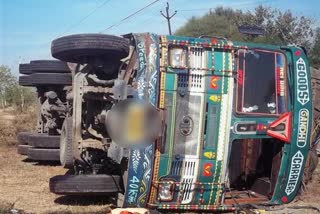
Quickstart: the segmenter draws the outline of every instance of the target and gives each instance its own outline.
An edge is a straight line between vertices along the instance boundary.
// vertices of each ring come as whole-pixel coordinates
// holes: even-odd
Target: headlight
[[[159,201],[172,201],[173,199],[173,195],[175,186],[174,181],[168,180],[162,180],[159,185],[158,194]]]
[[[187,56],[186,49],[178,48],[171,48],[170,51],[170,65],[174,67],[186,67],[186,60]]]

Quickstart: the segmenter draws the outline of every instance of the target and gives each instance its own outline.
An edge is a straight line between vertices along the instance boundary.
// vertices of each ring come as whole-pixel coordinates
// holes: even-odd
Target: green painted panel
[[[166,73],[165,86],[165,90],[170,91],[176,90],[176,74],[174,73]]]

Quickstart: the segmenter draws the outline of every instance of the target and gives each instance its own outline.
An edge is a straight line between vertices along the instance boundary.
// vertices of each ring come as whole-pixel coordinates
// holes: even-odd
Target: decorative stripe
[[[246,46],[233,45],[228,44],[224,44],[223,40],[219,40],[223,43],[222,44],[216,43],[216,44],[209,42],[190,42],[187,40],[170,40],[166,43],[169,44],[183,46],[189,46],[205,48],[218,48],[226,50],[237,49],[248,49],[248,47]]]
[[[138,86],[137,90],[138,94],[136,98],[149,101],[152,105],[157,106],[158,97],[157,96],[159,73],[159,45],[158,36],[154,34],[134,34],[133,36],[135,40],[137,49],[138,59],[139,67],[138,65],[137,78]],[[145,148],[137,149],[132,149],[130,152],[130,156],[128,170],[128,179],[124,202],[124,207],[132,206],[141,207],[145,207],[151,186],[152,181],[151,176],[152,167],[154,163],[153,162],[154,143],[150,142],[150,145]]]
[[[157,185],[160,184],[175,184],[177,186],[185,184],[189,183],[187,184],[191,184],[190,183],[186,182],[181,182],[165,181],[153,181],[153,184]],[[204,182],[193,182],[192,184],[196,186],[207,185],[211,185],[220,186],[223,184],[221,183]]]
[[[234,207],[221,206],[211,205],[186,205],[168,204],[159,204],[161,205],[155,204],[150,204],[148,205],[152,208],[164,209],[177,210],[200,210],[217,211],[234,211],[238,209]]]
[[[160,67],[161,71],[160,73],[161,77],[160,81],[160,86],[162,90],[160,90],[160,95],[159,106],[160,108],[164,108],[165,100],[164,101],[165,94],[165,90],[164,92],[165,86],[165,76],[167,61],[168,60],[167,53],[167,41],[166,36],[161,36],[160,41],[161,54],[162,54],[160,62]],[[154,163],[153,180],[158,179],[158,177],[160,162],[161,155],[159,145],[160,147],[160,145],[157,140],[156,145],[155,158]],[[156,200],[157,186],[152,185],[151,188],[149,202],[154,201]]]
[[[228,152],[229,140],[230,136],[229,132],[231,124],[232,111],[233,101],[233,93],[234,81],[229,79],[226,79],[227,83],[227,90],[225,96],[226,102],[224,119],[225,122],[223,132],[223,138],[222,140],[224,143],[222,150],[221,160],[220,162],[221,164],[218,176],[218,182],[224,182],[225,178],[222,178],[222,175],[224,175],[226,171],[227,165]],[[220,198],[223,191],[223,188],[219,188],[216,195],[215,203],[219,203]],[[230,63],[228,65],[230,70],[234,66]],[[232,57],[231,53],[228,53],[228,58]],[[218,155],[219,153],[219,146],[218,148]],[[226,154],[223,153],[226,152]]]
[[[182,66],[162,66],[164,67],[168,67],[170,72],[175,72],[171,69],[179,69],[183,70],[188,69],[192,70],[207,71],[212,71],[210,72],[214,71],[224,73],[231,73],[235,72],[231,70],[215,69],[214,70],[214,65],[212,65],[212,68],[200,68],[196,67],[184,66],[186,67]],[[214,60],[214,56],[212,56],[212,60]]]

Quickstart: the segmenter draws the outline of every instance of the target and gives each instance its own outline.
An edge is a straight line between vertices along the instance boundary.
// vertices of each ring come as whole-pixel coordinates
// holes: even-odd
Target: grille
[[[175,159],[172,163],[170,174],[172,175],[176,175],[180,176],[182,168],[183,161],[179,161],[181,160],[177,161]]]
[[[194,92],[204,92],[205,85],[204,81],[204,77],[201,71],[191,71],[189,75],[186,73],[178,73],[178,80],[177,82],[178,90],[184,90],[186,93],[186,90]]]
[[[188,88],[189,84],[189,76],[186,74],[178,74],[178,88]]]
[[[180,199],[182,204],[187,204],[191,203],[193,197],[194,191],[193,193],[194,187],[194,183],[196,180],[196,170],[197,160],[186,160],[188,161],[184,161],[183,168],[182,180],[181,178],[182,185],[180,187]]]
[[[199,74],[191,74],[191,89],[194,88],[200,88],[201,90],[202,86],[202,81],[203,77],[202,79],[203,76]]]
[[[202,48],[198,47],[193,47],[192,49],[191,47],[190,56],[189,54],[190,63],[189,63],[191,68],[194,69],[205,69],[207,68],[208,56],[208,51]]]

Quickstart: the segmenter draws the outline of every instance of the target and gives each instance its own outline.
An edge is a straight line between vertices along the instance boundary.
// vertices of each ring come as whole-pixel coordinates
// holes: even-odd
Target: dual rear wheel
[[[59,161],[59,136],[52,136],[45,134],[36,133],[28,132],[20,132],[17,136],[18,143],[17,148],[17,153],[28,157],[28,159],[35,161]]]

